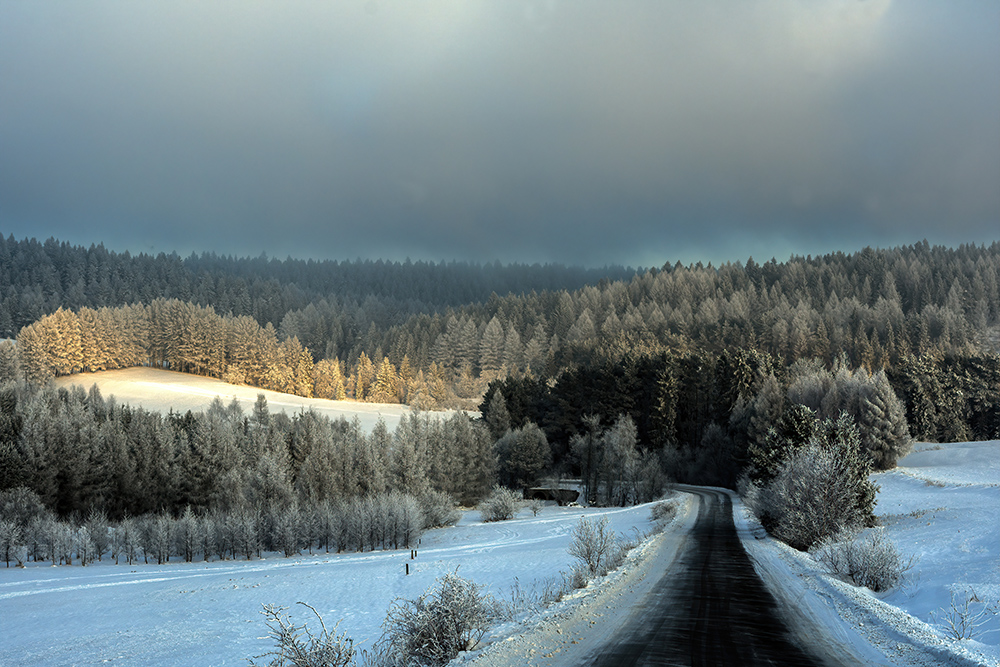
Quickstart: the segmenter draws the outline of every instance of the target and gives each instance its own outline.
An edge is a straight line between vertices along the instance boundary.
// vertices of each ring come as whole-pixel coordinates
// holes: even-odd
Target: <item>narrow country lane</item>
[[[698,517],[684,548],[671,568],[636,607],[630,618],[586,663],[600,667],[624,667],[634,665],[734,666],[747,667],[758,665],[807,666],[829,664],[807,654],[792,642],[779,614],[776,602],[757,575],[738,538],[732,518],[732,504],[728,495],[722,492],[694,487],[683,488],[701,499]]]

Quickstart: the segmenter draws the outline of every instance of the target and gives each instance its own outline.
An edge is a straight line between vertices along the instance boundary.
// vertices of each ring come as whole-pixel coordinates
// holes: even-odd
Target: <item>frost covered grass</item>
[[[85,568],[29,564],[24,568],[0,568],[0,615],[5,621],[0,640],[0,664],[27,666],[110,663],[120,665],[246,665],[249,657],[262,655],[274,647],[260,614],[263,604],[299,610],[298,601],[312,605],[331,628],[339,621],[336,632],[351,638],[359,651],[371,650],[394,599],[416,599],[447,573],[457,571],[495,597],[512,600],[509,617],[532,613],[542,601],[556,600],[563,592],[561,573],[571,570],[574,560],[568,552],[572,531],[582,517],[597,520],[606,515],[616,533],[650,530],[649,505],[623,509],[601,509],[546,506],[535,516],[525,509],[509,522],[483,523],[477,511],[466,512],[456,526],[425,532],[414,560],[410,551],[375,551],[362,554],[320,555],[285,558],[275,553],[256,560],[121,566],[100,562]],[[298,611],[293,622],[315,624],[315,618]],[[516,596],[511,591],[515,584],[525,592]]]

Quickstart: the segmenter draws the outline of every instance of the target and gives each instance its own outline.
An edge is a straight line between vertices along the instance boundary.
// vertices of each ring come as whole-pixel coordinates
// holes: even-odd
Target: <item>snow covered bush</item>
[[[616,555],[620,551],[617,538],[613,531],[609,527],[607,517],[603,517],[600,521],[594,522],[583,517],[574,528],[572,541],[569,548],[569,554],[582,562],[590,576],[602,576],[615,567],[612,563],[616,559]]]
[[[423,527],[428,528],[441,527],[455,524],[460,519],[460,514],[455,508],[455,500],[445,492],[431,490],[421,495],[418,500],[424,518]]]
[[[285,608],[265,604],[262,613],[267,618],[266,623],[270,631],[269,636],[275,641],[275,650],[255,657],[249,660],[251,667],[261,667],[255,660],[263,658],[271,658],[265,667],[348,667],[355,664],[355,651],[352,640],[343,633],[338,635],[336,625],[331,632],[326,627],[321,615],[310,605],[298,602],[313,611],[319,620],[322,629],[318,635],[314,635],[305,624],[298,626],[292,623]]]
[[[676,516],[677,506],[676,502],[671,500],[659,501],[651,507],[650,517],[653,522],[657,524],[664,524],[668,523]]]
[[[398,599],[389,610],[383,626],[384,631],[375,651],[382,656],[392,656],[393,664],[404,666],[443,665],[457,656],[460,651],[469,650],[476,646],[489,627],[491,603],[478,584],[450,572],[415,600]]]
[[[849,416],[843,415],[837,421],[824,420],[808,443],[793,450],[772,479],[759,489],[747,488],[746,505],[755,513],[767,531],[796,549],[807,550],[823,539],[848,529],[857,529],[872,523],[876,487],[867,479],[871,468],[870,458],[861,451],[858,430]]]
[[[842,533],[823,540],[814,551],[814,556],[834,574],[847,578],[856,584],[877,592],[888,590],[898,584],[907,570],[911,567],[913,561],[904,561],[897,548],[885,535],[883,529],[873,529],[863,534]]]
[[[495,485],[491,494],[480,503],[479,510],[483,522],[493,522],[513,519],[521,507],[522,501],[518,494],[511,489]]]

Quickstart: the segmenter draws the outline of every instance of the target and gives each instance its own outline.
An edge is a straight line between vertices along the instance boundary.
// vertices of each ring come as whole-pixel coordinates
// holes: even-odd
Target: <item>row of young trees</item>
[[[415,547],[424,529],[453,522],[457,516],[444,495],[430,494],[421,499],[395,491],[361,497],[329,499],[304,508],[294,502],[282,507],[241,506],[229,509],[195,510],[188,506],[177,517],[165,511],[110,521],[102,510],[92,510],[83,521],[59,520],[30,488],[18,487],[0,493],[0,554],[7,566],[50,561],[54,565],[77,563],[84,566],[107,557],[118,563],[152,562],[162,564],[174,559],[187,562],[261,557],[264,552],[278,552],[287,557],[316,550],[328,552],[384,550]]]
[[[262,395],[249,415],[235,401],[226,406],[217,398],[204,413],[161,414],[104,400],[95,386],[88,391],[10,382],[0,386],[0,553],[9,561],[89,562],[107,555],[130,562],[140,557],[162,563],[171,558],[250,558],[268,550],[291,554],[313,549],[365,551],[409,546],[425,528],[455,521],[455,501],[473,505],[496,483],[497,469],[493,438],[486,427],[461,413],[445,418],[410,412],[391,433],[382,421],[369,434],[362,431],[357,421],[331,420],[308,410],[290,417],[280,412],[272,414]]]

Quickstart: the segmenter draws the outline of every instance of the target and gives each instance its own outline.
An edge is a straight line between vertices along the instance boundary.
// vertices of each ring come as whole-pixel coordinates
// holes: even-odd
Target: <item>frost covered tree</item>
[[[313,368],[314,396],[321,398],[336,400],[345,400],[347,396],[344,377],[339,360],[334,359],[325,359],[317,361]]]
[[[776,425],[784,410],[785,399],[783,390],[772,372],[758,380],[756,396],[750,406],[750,415],[748,437],[751,444],[765,445],[769,429]]]
[[[895,467],[897,460],[909,452],[912,443],[905,415],[905,407],[895,394],[884,372],[880,371],[871,378],[869,390],[863,399],[859,421],[864,440],[865,448],[872,458],[874,469],[879,470],[887,470]]]
[[[516,372],[520,370],[522,365],[524,351],[520,335],[513,325],[509,325],[505,336],[502,365],[507,368],[509,372]]]
[[[10,340],[0,340],[0,384],[7,382],[16,380],[21,378],[21,367],[20,356],[18,352],[16,344]]]
[[[10,561],[16,558],[17,549],[24,544],[24,536],[20,526],[14,521],[2,518],[0,518],[0,550],[7,567],[10,568]]]
[[[795,450],[781,466],[774,478],[760,488],[751,490],[748,502],[769,532],[796,549],[804,550],[843,530],[871,525],[874,519],[873,512],[876,488],[868,478],[871,468],[870,460],[861,448],[859,431],[849,415],[845,414],[836,420],[825,420],[807,444]]]
[[[504,351],[505,339],[503,326],[495,315],[486,326],[480,341],[479,356],[479,364],[482,371],[492,376],[496,375],[504,361]]]
[[[390,486],[397,491],[417,497],[421,496],[428,490],[426,457],[428,448],[427,435],[429,417],[412,412],[403,416],[393,435],[393,442],[389,458],[389,468]]]
[[[629,415],[620,415],[613,426],[603,433],[602,440],[599,480],[599,501],[606,505],[624,506],[634,501],[629,496],[629,486],[628,481],[630,469],[638,463],[637,434],[634,422]]]

